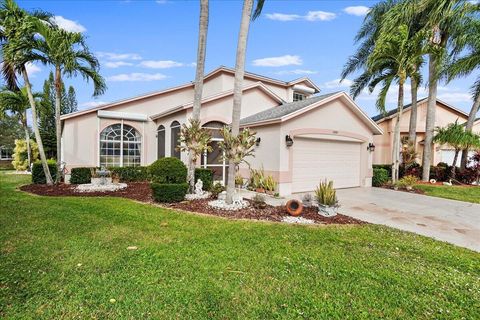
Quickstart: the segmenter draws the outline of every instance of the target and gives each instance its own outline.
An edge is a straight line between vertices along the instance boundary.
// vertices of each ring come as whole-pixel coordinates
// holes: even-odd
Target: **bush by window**
[[[374,168],[373,170],[372,185],[375,187],[380,187],[386,183],[389,179],[388,171],[386,169],[382,168]]]
[[[152,163],[149,168],[149,171],[152,181],[158,183],[164,184],[187,183],[187,168],[183,162],[179,159],[170,157],[166,157],[158,160]]]
[[[112,175],[117,175],[119,179],[120,182],[132,182],[147,181],[149,180],[148,167],[143,166],[140,166],[136,167],[119,167],[109,168],[110,172],[111,170]]]
[[[92,167],[79,167],[77,168],[73,168],[71,171],[70,183],[73,184],[86,184],[91,182],[91,171]]]
[[[195,182],[199,180],[198,179],[202,180],[203,184],[203,190],[208,191],[212,188],[213,182],[213,172],[211,169],[205,168],[196,168],[195,171]]]

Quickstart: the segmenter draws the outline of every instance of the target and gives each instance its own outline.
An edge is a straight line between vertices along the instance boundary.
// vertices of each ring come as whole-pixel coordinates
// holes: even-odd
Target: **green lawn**
[[[419,184],[415,187],[424,191],[426,195],[443,198],[476,203],[480,203],[480,187],[470,187],[454,186],[432,185]]]
[[[266,319],[271,318],[370,319],[475,319],[480,313],[480,254],[419,236],[376,225],[314,227],[243,221],[234,221],[173,211],[118,198],[50,198],[29,195],[14,189],[20,184],[28,182],[28,177],[0,174],[0,319],[30,319],[108,319],[213,319]],[[138,250],[126,250],[131,245],[138,246]]]

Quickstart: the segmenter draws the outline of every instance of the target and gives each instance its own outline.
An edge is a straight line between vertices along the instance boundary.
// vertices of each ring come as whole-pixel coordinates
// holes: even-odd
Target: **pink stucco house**
[[[340,92],[318,95],[320,90],[308,77],[286,82],[247,72],[244,80],[241,127],[251,127],[257,132],[258,142],[255,148],[255,157],[248,159],[251,166],[258,169],[262,167],[278,181],[280,195],[313,190],[322,178],[332,179],[338,188],[371,186],[372,172],[372,153],[369,148],[374,141],[374,136],[383,134],[381,128],[360,109],[346,93]],[[194,86],[191,82],[179,86],[112,103],[62,116],[63,128],[63,145],[62,156],[68,168],[84,166],[131,166],[148,165],[159,158],[171,156],[186,160],[186,155],[176,150],[181,125],[190,119],[192,106]],[[234,69],[219,67],[205,76],[201,115],[202,125],[213,130],[213,151],[204,155],[197,165],[213,169],[217,180],[225,182],[227,167],[221,160],[218,142],[222,140],[217,130],[230,122],[233,100]],[[240,169],[240,174],[246,178],[250,172],[245,164]]]
[[[395,123],[395,118],[397,114],[396,109],[385,114],[381,114],[373,117],[372,118],[383,131],[383,135],[378,135],[374,137],[375,151],[373,157],[373,164],[390,164],[392,160],[393,134]],[[457,120],[461,123],[467,122],[468,114],[461,110],[442,101],[437,98],[436,109],[436,127],[444,127]],[[417,136],[416,147],[419,157],[417,161],[421,164],[424,144],[427,104],[427,97],[418,101],[417,108],[417,128],[416,126]],[[432,165],[436,165],[440,162],[453,163],[454,151],[450,146],[434,144],[432,161]],[[408,136],[410,116],[411,112],[411,104],[405,106],[400,124],[401,136]],[[472,130],[480,133],[480,119],[477,119]]]

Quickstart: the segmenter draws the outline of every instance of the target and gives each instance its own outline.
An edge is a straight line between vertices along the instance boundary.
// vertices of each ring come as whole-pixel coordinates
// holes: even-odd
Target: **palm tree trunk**
[[[194,96],[192,116],[192,120],[200,120],[200,115],[202,95],[205,64],[207,35],[209,18],[209,0],[200,0],[200,15],[199,24],[198,45],[197,54],[196,71],[194,92]],[[191,150],[188,155],[188,179],[190,187],[190,192],[194,192],[195,180],[195,164]]]
[[[31,168],[31,150],[30,141],[30,137],[28,129],[28,127],[25,122],[25,124],[23,124],[24,129],[25,133],[26,144],[27,148],[28,168],[29,171]]]
[[[430,171],[430,167],[432,156],[432,145],[434,132],[435,122],[436,105],[437,87],[437,57],[433,54],[429,54],[429,83],[428,87],[429,92],[427,106],[425,137],[423,154],[422,165],[422,181],[429,181]]]
[[[234,84],[234,88],[231,130],[234,137],[238,136],[239,132],[241,111],[242,91],[244,75],[247,41],[253,5],[253,0],[244,0],[240,29],[238,39],[236,56],[236,60]],[[229,165],[227,191],[226,200],[227,204],[231,204],[233,200],[233,195],[235,191],[235,175],[236,165],[232,159],[229,159]]]
[[[398,104],[396,120],[394,131],[393,143],[392,160],[392,179],[394,183],[399,180],[399,161],[400,147],[399,149],[400,143],[400,123],[402,116],[403,111],[404,95],[404,80],[400,80],[399,86],[398,99]]]
[[[61,122],[60,118],[61,114],[61,93],[62,87],[60,66],[57,65],[55,68],[55,115],[56,137],[56,149],[57,166],[56,183],[60,182],[62,176],[61,167]]]
[[[480,93],[475,99],[475,100],[470,111],[468,119],[466,125],[465,130],[471,132],[476,118],[476,116],[479,110],[480,104]],[[462,171],[463,170],[465,169],[467,164],[468,158],[468,149],[464,149],[462,152],[461,163],[460,167]]]
[[[460,151],[459,149],[455,149],[455,152],[453,161],[451,171],[451,178],[454,179],[455,179],[456,173],[456,165],[458,157]]]
[[[415,150],[416,148],[416,137],[417,115],[417,99],[418,87],[418,83],[415,77],[411,77],[411,100],[412,98],[410,112],[409,133],[409,139],[410,143],[412,143],[414,147]]]
[[[30,104],[32,113],[32,123],[40,157],[45,176],[47,185],[53,185],[53,181],[50,172],[44,150],[43,145],[38,126],[37,118],[36,105],[31,89],[31,85],[29,81],[28,74],[26,70],[25,66],[22,66],[22,72],[23,78]]]

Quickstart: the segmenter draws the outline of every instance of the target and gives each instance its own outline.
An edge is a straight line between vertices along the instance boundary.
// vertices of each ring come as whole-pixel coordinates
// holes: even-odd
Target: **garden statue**
[[[204,194],[203,187],[203,183],[201,179],[198,179],[195,185],[195,194],[199,196],[202,196]]]

